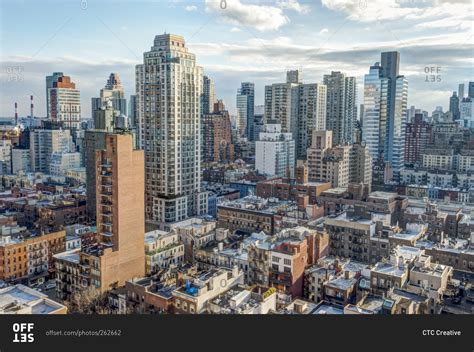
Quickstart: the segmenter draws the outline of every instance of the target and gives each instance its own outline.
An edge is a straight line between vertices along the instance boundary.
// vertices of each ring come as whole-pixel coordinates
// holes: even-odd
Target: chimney
[[[31,95],[30,98],[30,118],[33,119],[34,117],[34,104],[33,95]]]
[[[15,125],[18,125],[18,115],[17,106],[17,102],[14,103],[15,113]]]

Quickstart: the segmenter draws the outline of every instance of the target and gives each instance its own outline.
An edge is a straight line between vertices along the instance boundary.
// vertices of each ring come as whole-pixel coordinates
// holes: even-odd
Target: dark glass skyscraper
[[[246,124],[245,133],[249,141],[254,141],[254,106],[255,88],[254,83],[246,82],[242,82],[241,87],[238,91],[237,96],[237,109],[239,116],[239,118],[244,119]]]

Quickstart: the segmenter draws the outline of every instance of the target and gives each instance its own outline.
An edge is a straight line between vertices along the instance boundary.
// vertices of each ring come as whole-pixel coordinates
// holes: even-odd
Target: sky
[[[0,116],[6,117],[14,115],[14,102],[18,102],[19,116],[26,116],[29,112],[29,96],[34,95],[36,116],[46,116],[45,77],[55,71],[61,71],[70,76],[81,93],[82,117],[91,117],[91,97],[97,96],[111,72],[119,73],[127,96],[135,92],[135,65],[142,62],[143,53],[150,50],[155,35],[166,32],[183,35],[190,50],[196,54],[198,65],[203,67],[205,73],[215,81],[217,98],[223,99],[231,114],[235,112],[235,96],[241,81],[255,82],[256,91],[256,105],[263,104],[264,85],[284,82],[288,69],[302,69],[304,83],[321,83],[324,74],[339,70],[358,79],[359,104],[363,102],[363,80],[371,65],[380,60],[380,52],[398,50],[401,54],[400,73],[406,76],[409,84],[408,105],[432,112],[438,105],[447,110],[450,95],[458,89],[458,84],[474,80],[473,2],[469,0],[187,0],[61,0],[3,0],[0,4],[0,66]]]

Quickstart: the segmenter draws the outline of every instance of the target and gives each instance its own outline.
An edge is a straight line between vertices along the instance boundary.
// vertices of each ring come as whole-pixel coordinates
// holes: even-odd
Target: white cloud
[[[311,9],[309,5],[304,5],[298,2],[298,0],[278,0],[276,5],[283,9],[296,11],[297,12],[303,14],[309,13]]]
[[[232,27],[230,30],[230,32],[234,33],[241,32],[241,29],[237,27]]]
[[[206,11],[216,13],[223,22],[235,25],[239,25],[252,27],[262,32],[276,30],[289,23],[289,18],[284,14],[282,9],[274,6],[264,5],[244,4],[239,0],[206,0]]]
[[[185,10],[190,12],[197,11],[197,6],[191,5],[189,5],[185,7]]]
[[[471,0],[430,0],[423,1],[401,0],[322,0],[322,5],[331,10],[345,13],[350,20],[362,22],[393,21],[408,20],[414,22],[417,28],[430,29],[434,28],[472,30],[473,13],[472,9]]]
[[[318,35],[323,35],[329,32],[330,31],[326,28],[321,29],[318,33]]]

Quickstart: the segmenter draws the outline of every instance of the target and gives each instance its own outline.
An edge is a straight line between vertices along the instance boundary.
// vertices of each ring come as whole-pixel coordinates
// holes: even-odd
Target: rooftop
[[[0,314],[53,314],[65,308],[65,306],[49,299],[46,295],[23,285],[16,285],[0,289]]]

